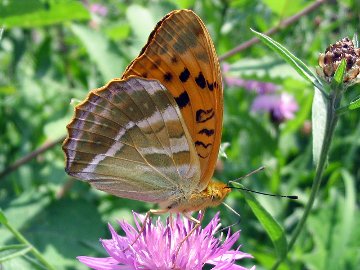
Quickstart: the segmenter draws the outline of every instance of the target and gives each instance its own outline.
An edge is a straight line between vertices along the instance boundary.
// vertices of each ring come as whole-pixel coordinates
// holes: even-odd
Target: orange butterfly
[[[88,182],[96,188],[117,196],[160,204],[161,210],[151,210],[156,213],[174,212],[183,214],[199,224],[197,220],[187,213],[220,204],[230,191],[226,184],[212,180],[219,149],[221,138],[223,111],[223,95],[221,75],[218,59],[210,36],[204,24],[196,14],[189,10],[177,10],[166,15],[157,25],[151,34],[147,43],[138,56],[126,69],[121,79],[114,79],[105,86],[91,91],[87,98],[75,108],[75,115],[67,127],[68,135],[62,146],[66,156],[66,173]]]

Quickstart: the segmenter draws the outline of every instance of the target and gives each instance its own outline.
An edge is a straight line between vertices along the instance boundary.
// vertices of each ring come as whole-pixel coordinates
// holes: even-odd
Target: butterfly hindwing
[[[212,40],[204,24],[196,14],[189,10],[172,11],[161,20],[151,34],[147,43],[139,55],[126,69],[123,79],[132,75],[159,80],[172,94],[180,109],[198,155],[201,168],[201,179],[199,185],[199,189],[206,187],[212,177],[219,150],[221,138],[223,108],[221,75],[218,61]]]
[[[63,145],[67,160],[66,170],[70,175],[88,181],[98,189],[122,197],[151,202],[162,202],[170,200],[182,192],[181,187],[185,187],[191,191],[196,187],[200,177],[200,165],[190,135],[187,130],[178,107],[173,98],[164,86],[157,81],[131,77],[125,80],[114,80],[104,87],[91,91],[87,99],[76,107],[74,117],[67,127],[69,135]]]

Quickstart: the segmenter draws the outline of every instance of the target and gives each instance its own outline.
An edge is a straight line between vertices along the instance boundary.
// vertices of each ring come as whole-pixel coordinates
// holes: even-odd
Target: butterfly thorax
[[[205,189],[199,192],[194,192],[190,194],[189,198],[184,198],[184,200],[180,200],[177,204],[173,205],[169,211],[172,212],[183,212],[198,211],[204,209],[208,207],[213,207],[219,205],[224,200],[227,195],[231,190],[227,185],[221,182],[216,181],[212,180]]]

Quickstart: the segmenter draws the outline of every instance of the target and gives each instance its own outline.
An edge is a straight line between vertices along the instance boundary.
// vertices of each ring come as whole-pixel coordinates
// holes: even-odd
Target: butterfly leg
[[[190,237],[192,233],[194,233],[196,229],[200,226],[203,219],[204,215],[201,216],[200,220],[197,219],[191,216],[189,213],[185,212],[183,214],[186,218],[195,223],[195,225],[182,241],[179,244],[177,250],[175,254],[174,263],[174,267],[176,262],[177,256],[184,242]]]
[[[150,209],[146,214],[141,226],[140,230],[137,236],[131,244],[123,250],[123,252],[127,251],[130,247],[134,245],[141,235],[145,229],[146,224],[151,215],[159,215],[164,214],[168,212],[168,209]]]
[[[169,222],[171,227],[173,227],[173,217],[172,213],[169,213]]]

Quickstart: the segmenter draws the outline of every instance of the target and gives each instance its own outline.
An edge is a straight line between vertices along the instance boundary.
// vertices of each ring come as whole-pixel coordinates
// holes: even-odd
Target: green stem
[[[7,220],[2,219],[2,223],[8,230],[12,232],[12,233],[18,240],[20,242],[24,244],[30,248],[32,253],[36,257],[38,261],[42,263],[45,268],[50,270],[54,270],[56,269],[47,262],[47,261],[39,251],[22,235],[18,230],[11,226],[12,225],[8,223]]]
[[[334,133],[338,118],[336,111],[342,97],[342,93],[341,89],[333,91],[332,95],[329,96],[328,103],[326,125],[326,129],[318,164],[316,168],[316,172],[311,191],[310,197],[303,214],[297,226],[296,227],[288,245],[287,253],[291,250],[298,237],[304,226],[312,208],[318,192],[322,180],[322,176],[327,163],[327,159],[331,143]],[[276,262],[272,269],[275,270],[281,264],[285,257]]]

